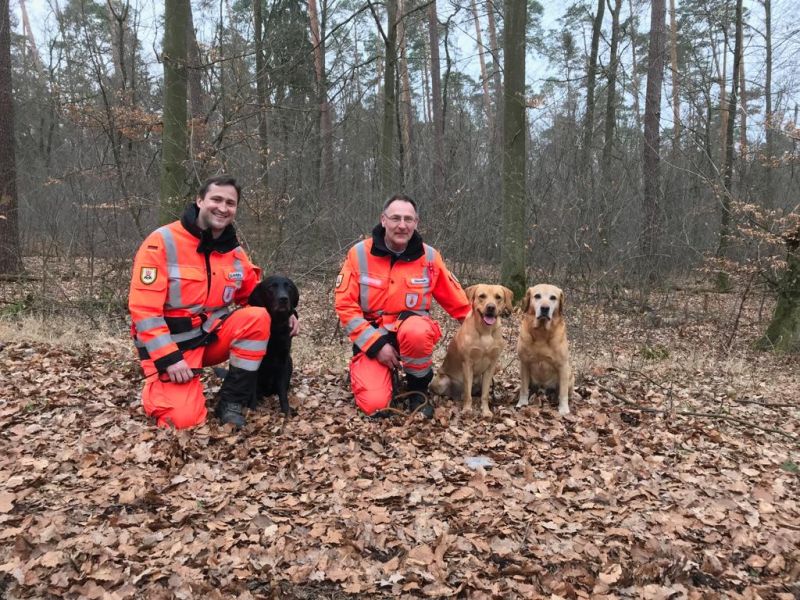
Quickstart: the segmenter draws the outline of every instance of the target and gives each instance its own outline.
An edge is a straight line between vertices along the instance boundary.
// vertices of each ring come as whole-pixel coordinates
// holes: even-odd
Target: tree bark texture
[[[584,132],[582,162],[582,167],[585,172],[590,174],[594,129],[595,93],[597,66],[600,40],[606,0],[598,0],[596,12],[593,21],[593,25],[590,54],[587,70],[586,110],[584,124]]]
[[[731,232],[731,212],[733,169],[734,139],[734,131],[738,92],[739,70],[742,48],[742,0],[736,0],[734,57],[731,87],[727,110],[728,117],[726,125],[725,144],[725,156],[723,168],[723,186],[721,202],[721,220],[717,253],[718,258],[726,256]],[[724,281],[719,282],[727,288]]]
[[[186,71],[187,51],[186,46],[189,2],[185,0],[165,0],[165,28],[162,60],[164,65],[164,92],[161,177],[160,184],[160,205],[159,218],[161,223],[168,223],[180,215],[187,196],[185,163],[187,159],[187,76]]]
[[[433,196],[435,200],[439,200],[446,194],[444,151],[444,130],[441,77],[439,46],[438,19],[435,0],[429,4],[428,11],[429,42],[430,48],[431,85],[434,155],[432,163],[433,175]]]
[[[0,273],[18,273],[22,268],[18,229],[18,200],[17,193],[13,95],[10,44],[10,11],[9,0],[0,0]]]
[[[314,50],[314,60],[316,77],[319,112],[320,143],[321,163],[319,196],[322,202],[328,202],[333,200],[334,188],[334,171],[333,148],[332,117],[328,97],[325,49],[325,42],[320,22],[319,13],[316,0],[308,0],[308,5],[312,46]]]
[[[609,186],[611,178],[611,166],[613,150],[614,134],[616,123],[616,107],[617,103],[616,92],[616,86],[618,67],[618,51],[620,28],[619,18],[622,0],[616,0],[613,9],[609,6],[612,16],[612,24],[609,63],[607,70],[607,95],[602,162],[603,180],[605,189]]]
[[[477,8],[475,0],[471,0],[471,9],[474,23],[480,70],[483,96],[483,103],[489,131],[492,131],[494,127],[489,88],[489,79],[486,65],[484,48],[482,40],[481,27]]]
[[[526,42],[527,0],[505,0],[504,63],[505,84],[504,89],[504,125],[503,182],[503,239],[501,277],[503,284],[514,292],[518,299],[526,288],[525,174],[526,152],[525,50]]]
[[[772,349],[778,352],[800,352],[800,227],[785,238],[787,247],[787,268],[779,282],[777,304],[771,321],[763,337],[759,342],[759,346],[765,349]]]
[[[384,197],[387,197],[396,190],[397,182],[396,170],[394,157],[396,112],[396,90],[395,86],[397,35],[397,0],[387,0],[387,31],[384,39],[385,57],[383,94],[384,98],[384,107],[381,140],[380,168],[381,182]]]
[[[675,6],[675,0],[670,0],[670,53],[672,96],[673,124],[673,134],[672,149],[674,154],[680,149],[681,127],[680,102],[680,89],[678,59],[677,48],[678,43],[677,34],[677,22]]]
[[[661,93],[665,63],[666,46],[665,25],[665,0],[652,0],[651,5],[651,26],[649,43],[647,79],[645,102],[644,130],[643,169],[644,192],[643,197],[643,211],[644,219],[641,242],[641,251],[644,268],[652,273],[659,245],[660,229],[660,131]]]

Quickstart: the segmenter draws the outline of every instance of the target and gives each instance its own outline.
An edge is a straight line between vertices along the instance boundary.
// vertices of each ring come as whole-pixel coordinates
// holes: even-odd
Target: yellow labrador
[[[506,342],[502,337],[501,316],[509,315],[513,301],[513,291],[500,285],[479,284],[465,289],[466,294],[472,305],[472,309],[449,344],[445,359],[431,383],[430,388],[435,393],[455,397],[463,395],[463,411],[471,411],[473,387],[476,378],[481,377],[480,395],[482,415],[491,416],[489,405],[489,391],[498,360]]]
[[[569,401],[573,384],[565,322],[563,317],[564,295],[560,288],[548,284],[538,284],[528,289],[522,303],[523,317],[520,327],[517,349],[520,362],[521,383],[518,408],[528,405],[531,384],[547,389],[558,389],[559,413],[564,415],[569,413]]]

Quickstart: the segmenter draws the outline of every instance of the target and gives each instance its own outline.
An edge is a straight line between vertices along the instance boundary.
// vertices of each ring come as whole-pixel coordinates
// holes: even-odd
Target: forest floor
[[[765,327],[770,307],[735,295],[683,290],[650,297],[647,311],[621,293],[614,299],[579,299],[567,289],[566,316],[577,380],[571,415],[560,417],[552,403],[514,409],[519,382],[514,352],[519,314],[505,320],[506,349],[494,393],[492,418],[462,414],[457,401],[437,399],[435,418],[369,420],[357,412],[348,389],[345,370],[351,347],[335,324],[329,284],[300,284],[302,334],[295,341],[292,401],[299,415],[285,422],[272,400],[248,416],[248,427],[237,433],[212,421],[191,431],[158,430],[147,421],[138,398],[142,377],[123,326],[104,327],[102,320],[52,314],[42,321],[25,310],[32,297],[8,282],[0,292],[0,428],[0,597],[173,598],[343,598],[348,597],[591,598],[799,598],[800,583],[800,358],[755,351],[751,345]],[[439,314],[447,339],[454,334],[455,322]],[[204,377],[210,397],[220,382],[210,373]],[[446,338],[436,352],[439,364]]]

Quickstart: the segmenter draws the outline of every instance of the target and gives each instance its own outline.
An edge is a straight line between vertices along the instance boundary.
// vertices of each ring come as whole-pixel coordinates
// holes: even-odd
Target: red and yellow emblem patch
[[[155,267],[142,267],[140,271],[140,280],[143,284],[147,285],[151,285],[156,281],[158,273],[158,269]]]

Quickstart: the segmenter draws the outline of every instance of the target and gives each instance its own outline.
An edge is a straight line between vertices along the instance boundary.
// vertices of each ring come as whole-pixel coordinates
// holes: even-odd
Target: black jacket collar
[[[199,212],[199,208],[196,204],[192,203],[186,209],[181,219],[182,226],[190,233],[199,240],[197,252],[209,254],[213,251],[224,254],[233,250],[239,246],[234,226],[229,224],[218,238],[214,239],[212,233],[209,229],[204,230],[200,229],[196,222]]]
[[[416,260],[423,256],[424,252],[424,248],[422,239],[418,232],[415,230],[405,250],[398,255],[387,248],[385,241],[385,228],[379,224],[372,230],[373,246],[372,244],[371,254],[377,256],[390,256],[392,259],[392,264],[397,260],[409,262]]]

